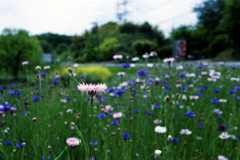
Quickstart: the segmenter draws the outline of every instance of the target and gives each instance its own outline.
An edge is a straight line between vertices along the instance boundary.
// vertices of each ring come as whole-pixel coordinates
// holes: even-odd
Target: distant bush
[[[77,78],[78,77],[81,75],[85,75],[86,76],[85,81],[87,83],[99,83],[108,81],[108,78],[112,75],[110,71],[107,67],[95,66],[88,66],[90,67],[82,66],[78,66],[80,67],[73,68],[73,72],[77,74]],[[54,74],[58,71],[60,72],[60,76],[65,77],[71,75],[68,72],[68,67],[64,67],[62,66],[57,69],[58,70],[53,70]]]

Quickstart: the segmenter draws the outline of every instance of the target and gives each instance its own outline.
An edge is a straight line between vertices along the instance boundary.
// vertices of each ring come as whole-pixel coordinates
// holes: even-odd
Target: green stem
[[[92,136],[91,137],[92,141],[91,150],[91,154],[90,154],[92,159],[93,155],[94,157],[93,151],[94,143],[93,139],[94,131],[94,125],[93,112],[93,107],[92,109],[93,105],[93,96],[91,96],[91,111],[92,125]]]
[[[72,72],[71,74],[73,78],[74,76],[74,78],[77,83],[78,85],[79,83],[76,78],[73,74]]]
[[[61,156],[63,153],[67,148],[67,145],[64,149],[56,159],[53,160],[56,160],[61,157]]]

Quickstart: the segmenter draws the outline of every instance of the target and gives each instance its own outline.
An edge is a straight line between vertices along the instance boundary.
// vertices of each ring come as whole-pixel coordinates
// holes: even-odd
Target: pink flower
[[[216,82],[216,79],[212,78],[208,78],[208,81],[211,82]]]
[[[115,55],[114,54],[113,59],[117,59],[118,60],[122,59],[122,55]]]
[[[73,113],[73,109],[69,109],[65,112],[68,113]]]
[[[192,95],[194,96],[190,96],[190,99],[194,99],[195,100],[199,99],[199,96],[198,96]]]
[[[70,127],[72,128],[70,129],[75,130],[75,127],[73,126]]]
[[[114,113],[113,116],[113,118],[118,119],[122,117],[122,112],[117,112],[119,113]]]
[[[107,88],[106,84],[90,84],[82,83],[84,84],[80,84],[77,86],[79,91],[85,92],[92,95],[93,93],[95,96],[96,92],[104,92],[108,89]]]
[[[183,95],[182,98],[183,100],[187,100],[187,99],[186,95]]]
[[[193,133],[187,129],[183,129],[180,131],[180,134],[184,135],[182,134],[189,135]]]
[[[230,137],[230,134],[229,136],[227,132],[222,132],[221,136],[220,134],[219,137],[221,139],[226,139]]]
[[[218,109],[214,109],[214,112],[217,114],[222,114],[223,112]]]
[[[201,72],[202,75],[207,75],[209,73],[207,72]]]
[[[197,137],[197,140],[202,140],[202,137]]]
[[[232,77],[231,80],[232,81],[238,82],[240,79],[238,78]]]
[[[219,79],[221,77],[221,73],[219,72],[211,71],[209,74],[209,76],[213,77],[211,78]]]
[[[157,52],[155,51],[151,51],[149,55],[149,56],[154,57],[152,56],[157,56]]]
[[[23,60],[22,65],[28,65],[30,63],[28,61],[24,61]]]
[[[224,156],[220,155],[218,156],[218,160],[227,160],[229,159]]]
[[[116,75],[120,76],[124,76],[125,74],[125,72],[118,72],[118,74]]]
[[[170,63],[174,62],[174,58],[166,58],[162,61],[165,63]]]
[[[228,101],[225,99],[219,99],[219,102],[226,103]]]
[[[66,103],[68,101],[65,99],[61,99],[61,102]]]
[[[73,137],[72,138],[68,138],[66,141],[66,142],[69,146],[74,147],[80,144],[81,142],[81,140],[77,138]]]
[[[44,70],[50,69],[50,66],[44,66]]]

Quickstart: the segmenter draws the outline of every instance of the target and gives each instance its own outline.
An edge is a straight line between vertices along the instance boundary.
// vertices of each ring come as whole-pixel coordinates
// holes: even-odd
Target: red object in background
[[[186,41],[184,40],[178,40],[177,43],[177,52],[178,56],[186,56]]]
[[[56,74],[59,74],[61,72],[57,71],[56,70]]]
[[[39,79],[39,74],[37,74],[36,77],[37,78]]]

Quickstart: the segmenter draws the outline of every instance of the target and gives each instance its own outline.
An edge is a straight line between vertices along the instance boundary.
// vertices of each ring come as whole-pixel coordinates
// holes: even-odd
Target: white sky
[[[98,22],[98,26],[104,24],[110,21],[118,22],[116,14],[117,12],[117,3],[121,3],[125,0],[0,0],[0,32],[5,28],[24,29],[28,31],[32,34],[39,34],[49,32],[70,35],[81,35],[86,30],[90,30],[93,26],[93,22]],[[158,29],[163,31],[165,36],[168,36],[172,29],[172,26],[177,27],[181,25],[195,25],[197,22],[197,14],[192,12],[193,8],[197,5],[202,3],[204,0],[128,0],[127,5],[119,5],[119,12],[124,11],[128,11],[126,18],[127,20],[141,25],[144,21],[148,21],[152,26],[158,26]]]

